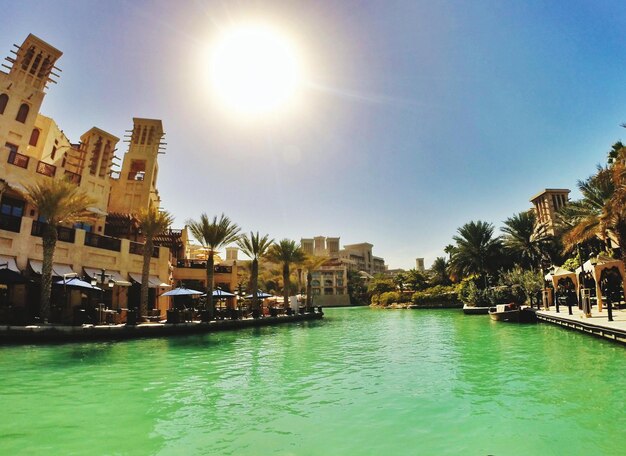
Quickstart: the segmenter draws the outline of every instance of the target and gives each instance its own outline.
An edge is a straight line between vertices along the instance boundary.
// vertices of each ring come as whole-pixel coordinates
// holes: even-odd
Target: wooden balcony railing
[[[57,227],[58,239],[60,241],[71,243],[75,243],[75,229],[71,228],[63,227]],[[33,220],[31,231],[32,236],[42,237],[45,228],[47,224],[36,220]]]
[[[93,247],[103,249],[120,252],[121,250],[121,239],[116,238],[97,234],[96,233],[86,232],[84,245]]]

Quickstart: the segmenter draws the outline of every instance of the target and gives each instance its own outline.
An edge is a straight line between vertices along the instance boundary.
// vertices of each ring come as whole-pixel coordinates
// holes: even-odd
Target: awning
[[[97,215],[106,216],[109,214],[99,208],[95,207],[88,207],[85,209],[89,212],[91,212]]]
[[[171,285],[160,280],[158,276],[150,275],[149,278],[148,288],[167,288],[171,287]],[[135,273],[129,273],[130,278],[135,282],[141,284],[142,275]]]
[[[12,257],[0,255],[0,268],[5,268],[15,272],[20,273],[20,271],[17,266],[15,258],[16,257]],[[5,266],[6,263],[6,268]]]
[[[27,189],[21,184],[16,182],[7,182],[10,188],[14,190],[24,194],[28,193]]]
[[[17,267],[16,262],[14,257],[4,256],[0,255],[0,284],[17,284],[26,283],[27,279],[22,275]]]
[[[72,274],[76,274],[72,269],[70,265],[63,264],[53,263],[52,272],[53,276],[63,277]],[[29,263],[30,267],[34,273],[41,275],[42,271],[43,261],[29,259]]]
[[[119,271],[105,270],[105,275],[108,279],[110,277],[113,282],[118,286],[123,286],[125,287],[133,285],[129,281],[125,280]],[[99,278],[102,271],[101,269],[85,267],[83,269],[85,273],[90,279],[94,277]]]

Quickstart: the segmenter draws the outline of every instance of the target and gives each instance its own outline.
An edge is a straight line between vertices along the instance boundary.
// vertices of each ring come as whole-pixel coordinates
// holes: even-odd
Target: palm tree
[[[238,239],[237,244],[244,254],[252,259],[250,284],[252,296],[252,306],[258,316],[260,309],[258,298],[259,259],[265,256],[269,248],[273,244],[273,239],[269,239],[269,235],[260,236],[258,230],[255,235],[252,231],[249,236],[245,235],[242,236]]]
[[[450,285],[451,282],[448,270],[449,268],[449,264],[444,257],[437,257],[434,261],[430,269],[431,280],[432,284],[437,285]]]
[[[287,239],[282,239],[281,241],[272,245],[269,250],[267,256],[268,260],[277,263],[282,264],[283,288],[284,307],[287,308],[289,306],[290,278],[290,265],[294,263],[300,263],[305,259],[305,254],[300,247],[295,241]]]
[[[597,173],[584,181],[578,181],[578,187],[582,195],[582,199],[570,202],[559,211],[558,218],[559,229],[562,234],[563,245],[565,252],[571,252],[578,245],[598,238],[606,242],[612,236],[617,237],[621,247],[626,241],[626,211],[624,211],[623,190],[623,180],[619,175],[624,166],[617,161],[613,168],[598,167]]]
[[[501,251],[501,240],[497,237],[493,239],[493,233],[494,229],[493,225],[486,222],[478,221],[476,222],[472,221],[457,229],[458,235],[452,236],[456,244],[451,252],[450,269],[457,275],[461,277],[466,277],[475,274],[483,278],[485,286],[487,286],[487,273],[497,270],[497,265]]]
[[[192,234],[201,245],[208,249],[208,253],[206,274],[207,280],[206,289],[209,317],[212,320],[215,312],[212,293],[213,293],[214,269],[214,252],[221,247],[237,241],[240,228],[222,213],[219,219],[215,215],[211,221],[204,212],[199,221],[187,220],[187,224]]]
[[[306,303],[305,305],[306,311],[310,311],[312,304],[312,272],[322,266],[330,258],[311,255],[307,255],[303,262],[303,265],[307,272],[306,279]]]
[[[39,218],[45,222],[42,233],[43,249],[43,263],[41,276],[40,317],[45,322],[49,318],[53,259],[55,249],[58,236],[58,227],[64,224],[72,224],[80,222],[93,220],[93,213],[87,211],[87,207],[94,206],[97,202],[74,184],[62,179],[46,179],[36,184],[26,187],[26,200],[37,210]]]
[[[141,211],[137,217],[141,231],[145,239],[143,255],[142,279],[140,296],[139,317],[146,315],[148,306],[148,292],[150,264],[154,247],[154,238],[168,229],[173,222],[173,217],[168,211],[160,211],[151,205],[148,209]]]
[[[542,223],[538,223],[534,210],[529,210],[514,215],[504,221],[505,226],[501,228],[501,232],[505,233],[502,239],[504,247],[508,250],[519,266],[526,269],[534,269],[540,266],[542,259],[546,257],[551,239],[547,231],[547,226]]]

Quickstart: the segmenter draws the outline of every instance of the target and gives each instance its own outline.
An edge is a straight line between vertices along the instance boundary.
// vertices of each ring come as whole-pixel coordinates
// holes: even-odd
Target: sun
[[[212,91],[222,104],[236,113],[244,115],[259,115],[274,112],[289,105],[301,85],[301,70],[297,52],[289,39],[275,30],[265,25],[253,24],[246,24],[226,30],[220,35],[212,50],[210,62],[210,75]]]

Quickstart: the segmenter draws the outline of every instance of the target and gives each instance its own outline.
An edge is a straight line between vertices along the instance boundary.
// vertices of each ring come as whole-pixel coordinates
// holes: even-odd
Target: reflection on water
[[[338,309],[328,311],[326,321],[184,337],[98,344],[72,344],[44,347],[8,347],[0,350],[0,367],[3,373],[2,403],[12,419],[0,423],[0,450],[1,454],[28,453],[92,453],[95,444],[102,454],[294,454],[315,455],[338,454],[613,454],[625,443],[621,426],[625,400],[619,384],[626,365],[623,348],[547,325],[511,325],[494,323],[484,316],[464,316],[458,311],[379,311],[368,309]]]

